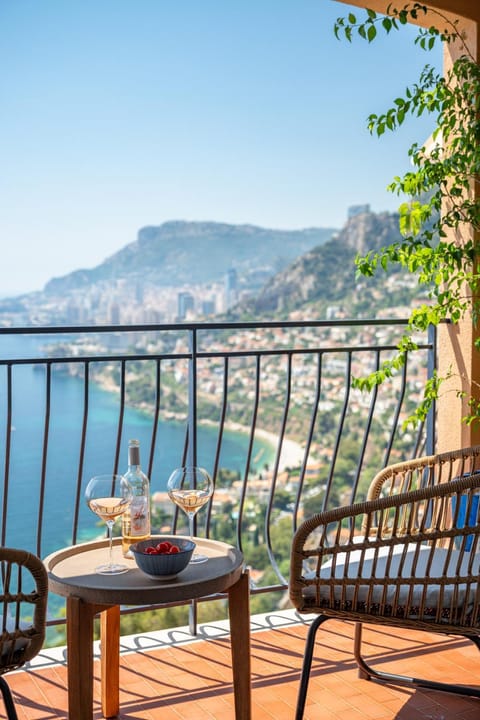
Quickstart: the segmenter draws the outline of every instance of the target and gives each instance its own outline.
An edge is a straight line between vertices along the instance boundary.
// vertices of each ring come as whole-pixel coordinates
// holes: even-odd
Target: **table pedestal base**
[[[93,720],[93,623],[95,615],[100,613],[101,643],[101,700],[102,712],[105,718],[115,718],[119,713],[120,608],[117,604],[111,606],[91,604],[70,595],[67,599],[67,646],[76,650],[68,655],[69,720]],[[243,573],[238,581],[228,589],[233,681],[235,701],[235,720],[251,720],[251,693],[249,583],[248,573]]]

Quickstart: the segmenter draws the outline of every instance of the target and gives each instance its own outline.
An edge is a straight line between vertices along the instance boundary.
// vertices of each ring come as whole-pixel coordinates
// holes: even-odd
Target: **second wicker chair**
[[[298,612],[316,614],[308,634],[297,707],[296,719],[301,720],[303,714],[316,634],[320,625],[330,617],[357,621],[354,650],[361,677],[379,681],[413,685],[480,697],[480,688],[403,677],[378,671],[368,665],[361,655],[361,630],[363,622],[466,636],[480,648],[480,523],[479,506],[480,484],[480,446],[452,452],[421,458],[387,467],[374,478],[365,502],[324,512],[305,520],[294,535],[291,559],[290,598]]]

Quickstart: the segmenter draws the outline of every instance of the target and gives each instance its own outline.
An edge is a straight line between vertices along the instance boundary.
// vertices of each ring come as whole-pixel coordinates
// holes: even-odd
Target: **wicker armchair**
[[[434,682],[380,672],[367,665],[361,654],[361,623],[380,624],[470,637],[480,650],[480,520],[479,507],[480,485],[480,446],[388,466],[372,482],[365,502],[324,512],[304,521],[294,536],[291,559],[290,598],[298,612],[317,614],[308,633],[295,720],[302,720],[316,633],[322,623],[331,617],[356,621],[354,651],[360,677],[385,682],[418,686],[480,697],[480,688]]]
[[[18,718],[10,689],[3,675],[22,666],[36,655],[42,647],[45,636],[47,599],[48,593],[48,579],[44,565],[38,557],[24,550],[0,547],[0,625],[1,629],[0,642],[0,688],[6,708],[8,720],[18,720]]]

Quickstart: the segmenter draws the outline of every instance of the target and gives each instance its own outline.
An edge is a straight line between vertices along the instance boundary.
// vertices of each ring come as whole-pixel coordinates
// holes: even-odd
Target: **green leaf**
[[[380,137],[387,129],[393,131],[403,124],[408,113],[415,119],[427,114],[432,116],[434,148],[426,150],[427,143],[415,143],[407,150],[412,167],[401,176],[395,176],[387,190],[407,198],[399,207],[399,231],[401,240],[355,261],[356,275],[373,276],[380,271],[403,268],[414,274],[427,299],[425,304],[412,310],[407,330],[399,342],[396,355],[382,365],[378,371],[356,381],[359,387],[369,390],[393,377],[405,363],[408,352],[413,352],[412,334],[447,320],[456,323],[467,315],[480,325],[480,252],[471,241],[458,245],[446,241],[454,234],[465,237],[465,227],[470,234],[480,238],[480,199],[471,196],[471,188],[480,176],[480,68],[459,30],[459,25],[444,18],[439,11],[416,2],[398,9],[391,3],[385,17],[379,18],[374,11],[366,11],[366,20],[356,25],[356,16],[349,15],[350,25],[338,24],[334,30],[337,37],[342,26],[349,42],[354,24],[362,38],[372,42],[378,33],[377,27],[380,23],[386,34],[423,15],[431,15],[435,21],[427,28],[419,28],[413,41],[427,52],[433,49],[437,39],[447,42],[456,41],[461,48],[459,57],[444,76],[427,64],[420,73],[418,81],[399,95],[383,113],[369,115],[367,125],[369,132]],[[438,394],[441,379],[435,377],[426,383],[424,396],[406,425],[424,421]],[[480,400],[467,398],[470,412],[464,419],[467,423],[480,422]]]

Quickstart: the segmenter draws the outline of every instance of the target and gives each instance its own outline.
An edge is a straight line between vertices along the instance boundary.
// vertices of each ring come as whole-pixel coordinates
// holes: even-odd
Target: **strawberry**
[[[168,553],[171,547],[171,543],[168,541],[163,541],[159,543],[158,543],[156,547],[157,551],[161,554],[166,553]]]
[[[176,545],[173,544],[168,541],[161,541],[155,546],[151,545],[146,547],[144,551],[143,550],[144,554],[158,555],[161,554],[174,554],[180,552],[180,548]]]

